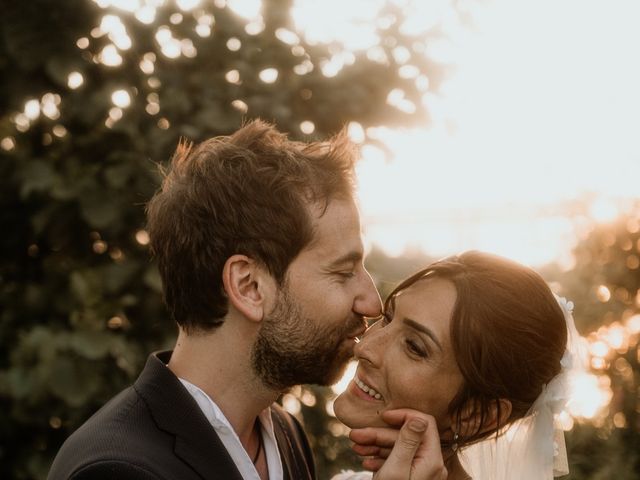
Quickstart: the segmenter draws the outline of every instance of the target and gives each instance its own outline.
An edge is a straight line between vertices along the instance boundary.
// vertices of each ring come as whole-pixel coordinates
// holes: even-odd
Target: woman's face
[[[441,431],[450,426],[451,421],[448,414],[448,405],[462,385],[463,379],[455,360],[450,339],[450,323],[457,295],[453,282],[437,278],[420,280],[398,294],[385,313],[385,317],[369,329],[362,340],[355,348],[355,355],[359,363],[355,376],[344,393],[335,400],[334,409],[337,418],[351,428],[370,426],[387,426],[379,416],[382,411],[398,408],[411,408],[434,416]]]

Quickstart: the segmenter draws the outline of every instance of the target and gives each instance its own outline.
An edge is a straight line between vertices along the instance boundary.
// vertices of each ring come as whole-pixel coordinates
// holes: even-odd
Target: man
[[[160,189],[148,205],[148,227],[153,252],[158,261],[166,305],[180,329],[174,351],[152,354],[136,383],[111,400],[67,440],[52,465],[49,480],[76,479],[282,479],[301,480],[315,476],[310,447],[298,422],[274,403],[282,392],[299,383],[331,384],[339,378],[352,354],[354,340],[365,331],[365,317],[377,317],[381,310],[380,298],[364,265],[359,219],[353,196],[355,152],[344,134],[328,142],[307,144],[290,141],[270,125],[255,120],[228,137],[216,137],[193,148],[180,144]]]

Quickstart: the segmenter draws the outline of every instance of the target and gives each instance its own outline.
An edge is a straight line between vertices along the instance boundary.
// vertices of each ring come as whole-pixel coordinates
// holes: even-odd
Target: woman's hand
[[[447,478],[447,471],[444,465],[440,444],[440,440],[435,420],[432,416],[408,409],[399,409],[382,412],[382,419],[392,427],[387,428],[381,427],[371,427],[351,430],[350,439],[355,443],[353,450],[360,455],[369,457],[363,461],[363,467],[376,472],[374,480],[443,480]]]

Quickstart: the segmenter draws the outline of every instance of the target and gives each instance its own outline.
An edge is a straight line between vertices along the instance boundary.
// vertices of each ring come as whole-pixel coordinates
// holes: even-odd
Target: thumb
[[[376,478],[385,479],[390,479],[401,478],[405,479],[410,478],[411,474],[413,461],[427,428],[427,424],[424,420],[417,418],[413,418],[406,422],[400,430],[398,438],[390,454]]]
[[[403,460],[407,459],[412,460],[423,438],[424,433],[427,428],[427,423],[417,417],[410,420],[401,428],[396,446],[392,452],[392,456],[394,451],[399,459]]]

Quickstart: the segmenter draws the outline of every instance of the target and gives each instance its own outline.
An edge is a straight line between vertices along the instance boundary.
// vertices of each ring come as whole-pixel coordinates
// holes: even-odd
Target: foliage
[[[579,330],[591,343],[593,373],[601,377],[612,396],[608,406],[596,417],[591,425],[579,425],[569,434],[570,456],[573,472],[569,479],[639,478],[640,465],[640,343],[640,201],[614,222],[590,226],[574,250],[575,264],[569,271],[549,270],[545,276],[559,285],[562,294],[574,302],[576,323]],[[602,351],[595,349],[596,344]]]
[[[401,33],[402,12],[390,5],[385,12],[393,20],[379,29],[383,59],[370,60],[364,52],[355,52],[338,73],[327,78],[320,67],[341,49],[338,45],[310,45],[301,39],[289,44],[275,36],[279,29],[292,30],[289,0],[264,1],[263,28],[249,30],[245,21],[220,2],[182,13],[172,2],[157,10],[155,23],[140,23],[133,15],[113,9],[103,10],[88,0],[31,0],[24,2],[2,0],[0,22],[0,183],[0,227],[3,231],[0,274],[0,409],[0,478],[44,478],[53,457],[63,440],[112,395],[132,382],[149,352],[171,345],[175,332],[161,304],[161,290],[155,266],[149,259],[143,207],[160,182],[155,162],[167,160],[181,135],[196,141],[234,131],[246,117],[263,117],[299,139],[324,138],[351,121],[363,125],[407,125],[428,119],[414,79],[402,78],[392,50],[403,47],[409,55],[408,61],[429,78],[430,89],[437,89],[444,69],[424,56],[425,39]],[[316,408],[304,407],[302,412],[309,427],[321,470],[333,461],[326,452],[346,451],[328,431],[324,402],[318,400]],[[106,14],[117,15],[131,41],[130,48],[112,48],[113,35],[95,30]],[[185,51],[176,58],[167,58],[156,35],[160,25],[167,26]],[[401,88],[416,110],[409,114],[385,103],[389,91]],[[279,78],[271,84],[260,80],[259,71],[276,67]],[[313,121],[314,135],[304,135],[299,128],[303,121]],[[210,25],[211,36],[194,33],[200,25]]]
[[[629,436],[626,431],[618,430],[607,432],[592,425],[586,424],[578,424],[567,435],[568,452],[570,464],[570,475],[562,478],[569,480],[606,480],[610,479],[623,480],[633,480],[638,478],[638,465],[639,459],[637,447],[633,449],[629,444]]]
[[[392,21],[379,25],[381,57],[371,61],[364,52],[349,53],[344,67],[331,77],[323,75],[321,66],[342,52],[340,45],[311,45],[296,37],[288,44],[276,34],[292,30],[289,0],[264,0],[263,25],[255,30],[220,2],[183,13],[172,2],[156,11],[156,21],[148,25],[119,10],[103,10],[89,0],[31,0],[24,2],[0,0],[0,183],[0,227],[3,232],[0,270],[0,410],[0,478],[44,479],[53,456],[65,438],[109,398],[134,380],[149,352],[171,346],[176,332],[162,305],[159,278],[147,250],[148,238],[144,229],[144,205],[159,184],[156,163],[167,160],[181,135],[196,141],[234,131],[245,118],[263,117],[298,139],[324,138],[351,121],[364,126],[407,125],[428,119],[415,80],[401,77],[394,49],[404,48],[409,55],[408,62],[429,78],[430,89],[436,91],[446,69],[424,56],[426,37],[412,37],[401,32],[402,12],[390,5],[383,14]],[[561,293],[574,301],[579,330],[597,340],[611,330],[595,331],[602,325],[624,325],[639,312],[639,207],[616,223],[595,228],[576,246],[576,267],[566,272],[550,268],[544,276],[562,286]],[[640,442],[638,345],[636,333],[621,348],[610,348],[596,372],[611,379],[613,403],[596,425],[578,423],[568,437],[573,479],[638,478]],[[334,393],[330,389],[306,386],[292,392],[314,447],[321,479],[343,467],[358,468],[341,426],[326,413]],[[421,256],[390,259],[374,249],[367,262],[384,296],[400,279],[429,262]],[[132,47],[116,49],[122,64],[106,66],[103,49],[113,42],[108,34],[90,34],[106,14],[119,15]],[[185,53],[168,59],[156,37],[159,25],[169,26],[174,38],[184,40]],[[388,92],[400,88],[417,109],[409,114],[386,103]],[[276,82],[262,82],[258,72],[271,68],[279,70]],[[118,89],[131,103],[116,107],[111,94]],[[194,33],[200,25],[211,25],[211,36]],[[301,122],[314,122],[312,135],[301,131]],[[72,71],[82,76],[81,86],[70,81]]]

